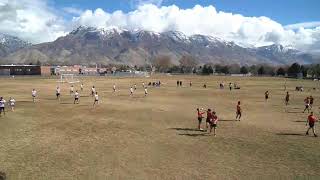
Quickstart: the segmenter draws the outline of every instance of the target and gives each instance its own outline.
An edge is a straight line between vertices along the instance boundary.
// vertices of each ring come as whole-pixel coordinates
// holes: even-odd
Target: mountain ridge
[[[319,61],[311,55],[287,46],[277,45],[264,46],[256,48],[248,48],[240,46],[233,42],[226,41],[220,38],[196,34],[188,36],[178,31],[170,31],[159,33],[151,31],[137,30],[130,31],[130,30],[116,28],[102,29],[92,27],[80,26],[65,36],[59,38],[52,42],[43,43],[25,47],[12,52],[7,55],[1,63],[32,63],[39,61],[45,64],[93,64],[97,63],[102,64],[117,64],[138,65],[151,64],[158,56],[165,55],[170,56],[173,64],[179,64],[179,60],[182,56],[187,55],[193,56],[200,64],[210,63],[233,64],[247,65],[267,63],[268,64],[288,64],[296,62],[304,64],[315,63]]]

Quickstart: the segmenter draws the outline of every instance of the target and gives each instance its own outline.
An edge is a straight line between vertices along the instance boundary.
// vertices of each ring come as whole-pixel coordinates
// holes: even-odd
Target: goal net
[[[60,82],[63,83],[78,83],[80,82],[78,78],[73,74],[61,74],[60,79],[59,83]]]

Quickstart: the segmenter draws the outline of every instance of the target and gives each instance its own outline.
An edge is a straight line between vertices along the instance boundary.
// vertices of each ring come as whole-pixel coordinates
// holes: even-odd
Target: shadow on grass
[[[275,135],[288,136],[305,136],[305,134],[297,133],[278,133]]]
[[[200,134],[193,134],[189,133],[185,133],[183,134],[179,134],[177,135],[184,136],[194,137],[203,136],[210,136],[210,135],[206,133]]]
[[[70,104],[75,104],[70,102],[70,103],[63,102],[59,103],[63,105]]]
[[[235,120],[225,119],[220,119],[219,121],[233,122],[237,122],[239,120]]]
[[[307,122],[302,120],[298,120],[293,122],[302,122],[306,123]]]
[[[295,114],[304,113],[300,111],[299,112],[291,111],[287,111],[287,113]]]
[[[204,130],[200,130],[195,128],[170,128],[171,130],[184,131],[192,131],[205,132]]]

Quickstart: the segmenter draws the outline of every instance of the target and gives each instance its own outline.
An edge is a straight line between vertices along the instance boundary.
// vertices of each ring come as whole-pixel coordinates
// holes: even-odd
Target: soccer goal
[[[78,78],[73,74],[61,74],[60,79],[59,83],[60,82],[63,83],[78,83],[80,82]]]

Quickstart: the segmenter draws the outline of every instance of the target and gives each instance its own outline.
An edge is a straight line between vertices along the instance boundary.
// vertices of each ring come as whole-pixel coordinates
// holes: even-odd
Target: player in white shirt
[[[2,115],[2,111],[5,116],[5,105],[6,101],[2,98],[4,97],[0,97],[0,117]]]
[[[74,94],[74,104],[77,104],[75,103],[79,104],[80,93],[79,95],[78,91],[77,90]]]
[[[80,86],[81,91],[83,91],[83,86],[84,88],[83,82]]]
[[[138,89],[137,88],[136,84],[134,84],[134,90]]]
[[[9,102],[8,103],[11,108],[11,111],[14,111],[15,106],[15,102],[16,102],[14,98],[10,97]]]
[[[146,86],[144,90],[145,92],[145,96],[147,96],[148,95],[148,91]]]
[[[99,99],[98,92],[96,92],[94,96],[94,100],[93,107],[95,107],[96,103],[98,106],[99,103]]]
[[[37,93],[38,92],[34,89],[33,88],[32,93],[33,102],[35,102]]]
[[[116,85],[114,83],[113,87],[113,91],[115,94],[116,90]]]
[[[143,81],[142,85],[144,89],[145,87],[145,83]]]
[[[96,91],[95,87],[94,85],[91,89],[91,93],[92,97],[94,96]]]
[[[70,87],[70,94],[71,96],[74,92],[74,86],[72,84]]]
[[[59,86],[56,88],[56,94],[57,100],[61,101],[60,100],[60,94],[61,90]]]
[[[130,96],[132,96],[134,91],[132,87],[130,89]]]

